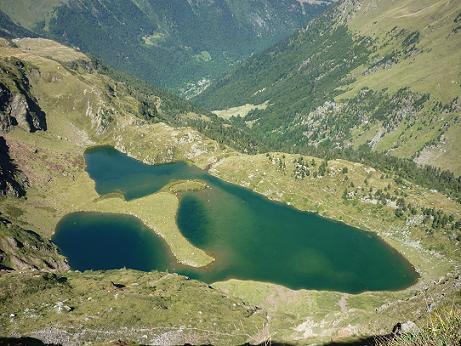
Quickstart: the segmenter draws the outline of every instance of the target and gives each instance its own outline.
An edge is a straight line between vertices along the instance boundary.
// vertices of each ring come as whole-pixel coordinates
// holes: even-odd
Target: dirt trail
[[[345,294],[343,294],[338,302],[338,304],[341,310],[341,313],[347,313],[348,310],[347,305],[347,295]]]

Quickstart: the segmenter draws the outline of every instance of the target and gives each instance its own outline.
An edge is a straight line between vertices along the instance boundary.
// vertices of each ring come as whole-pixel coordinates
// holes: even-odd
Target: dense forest
[[[11,35],[22,36],[32,32],[44,37],[50,38],[70,46],[79,47],[82,51],[97,56],[112,66],[147,81],[176,91],[189,82],[196,82],[205,78],[216,78],[232,66],[254,53],[262,50],[294,32],[326,7],[329,1],[302,4],[296,0],[267,0],[245,1],[227,0],[209,1],[157,0],[98,1],[94,0],[70,1],[25,0],[11,5],[11,2],[0,3],[0,34],[2,28],[9,31]],[[36,17],[31,19],[24,13],[34,6],[43,7],[40,11],[35,11]],[[21,31],[19,26],[12,27],[13,22],[24,25],[28,30]]]

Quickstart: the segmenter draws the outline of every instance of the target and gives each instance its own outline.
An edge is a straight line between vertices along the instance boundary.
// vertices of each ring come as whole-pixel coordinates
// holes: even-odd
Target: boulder
[[[420,332],[420,328],[412,321],[407,321],[403,323],[399,322],[393,327],[392,334],[397,336],[407,334],[416,334]]]

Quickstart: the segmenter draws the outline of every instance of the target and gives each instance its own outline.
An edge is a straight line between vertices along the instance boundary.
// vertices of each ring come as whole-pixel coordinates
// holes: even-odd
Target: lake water
[[[203,268],[192,268],[177,263],[165,242],[134,217],[120,215],[89,213],[75,213],[64,217],[58,225],[54,239],[74,269],[111,269],[124,267],[148,271],[152,270],[173,271],[210,283],[233,278],[277,283],[293,289],[303,288],[333,290],[354,293],[371,290],[393,290],[406,288],[417,281],[418,275],[407,260],[375,235],[313,214],[299,211],[284,204],[273,202],[258,194],[239,186],[227,183],[193,166],[183,162],[161,165],[146,165],[110,147],[97,147],[87,151],[85,155],[88,173],[95,182],[97,192],[102,195],[115,192],[123,193],[126,199],[132,199],[156,192],[169,182],[180,179],[202,179],[211,187],[202,191],[180,194],[180,204],[176,221],[182,233],[191,243],[205,251],[216,259],[211,265]]]

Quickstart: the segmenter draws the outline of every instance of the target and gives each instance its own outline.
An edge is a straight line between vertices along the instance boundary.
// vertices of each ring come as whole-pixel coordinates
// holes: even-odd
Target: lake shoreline
[[[341,222],[333,222],[312,213],[301,211],[284,203],[274,202],[258,193],[234,184],[223,181],[192,165],[181,162],[172,163],[168,165],[147,165],[124,154],[111,146],[92,148],[85,152],[86,165],[89,176],[95,181],[97,192],[102,196],[124,196],[125,200],[118,198],[103,198],[87,206],[85,211],[127,214],[137,217],[141,222],[163,238],[179,262],[203,269],[197,270],[187,269],[178,273],[210,283],[229,278],[248,279],[283,285],[292,289],[322,289],[354,293],[366,291],[397,290],[411,286],[419,278],[413,267],[400,253],[374,234],[351,227]],[[205,252],[214,253],[217,260],[210,266],[213,261]],[[280,253],[274,262],[273,249]],[[95,233],[98,228],[93,226]],[[83,242],[75,240],[76,244]]]
[[[303,290],[294,291],[278,285],[262,284],[240,281],[235,285],[234,281],[214,283],[215,287],[233,296],[239,297],[266,310],[271,317],[273,327],[278,334],[277,340],[286,341],[303,338],[303,333],[293,332],[293,328],[300,328],[304,322],[312,318],[312,323],[339,323],[330,334],[343,333],[341,328],[348,325],[357,326],[362,336],[380,332],[384,325],[386,332],[407,310],[410,318],[419,318],[413,313],[421,308],[425,308],[424,298],[428,291],[434,296],[439,296],[443,290],[437,283],[443,277],[450,277],[457,269],[450,253],[438,255],[436,251],[427,250],[429,244],[423,243],[418,247],[393,234],[387,235],[372,224],[368,228],[360,220],[356,223],[340,214],[336,216],[329,211],[319,210],[314,203],[305,203],[302,199],[302,203],[290,201],[292,206],[319,214],[325,217],[381,234],[385,241],[396,241],[394,247],[408,259],[422,276],[416,284],[404,290],[391,292],[366,292],[351,296],[347,295],[348,309],[342,313],[338,304],[343,294],[329,291]],[[82,166],[78,166],[78,170],[67,176],[56,173],[51,184],[46,184],[46,196],[40,186],[32,186],[28,193],[28,200],[14,202],[16,206],[25,212],[22,218],[28,227],[33,227],[49,238],[60,218],[71,212],[80,210],[88,198],[96,199],[100,197],[95,191],[95,185]],[[159,156],[161,163],[180,160],[187,160],[196,164],[200,167],[214,167],[212,163],[219,162],[223,158],[224,164],[220,173],[209,172],[226,181],[243,185],[240,174],[226,166],[227,162],[239,162],[236,166],[244,173],[249,171],[245,164],[247,158],[253,160],[252,169],[262,167],[263,155],[250,156],[237,153],[229,150],[225,154],[210,152],[198,157],[181,155],[173,159],[169,156]],[[130,156],[150,164],[152,154],[126,144],[120,147],[131,154]],[[167,125],[148,125],[150,133],[154,133],[161,138],[167,130]],[[64,147],[76,160],[82,158],[85,147]],[[38,202],[53,208],[52,214],[47,210],[36,209],[32,204]],[[317,197],[300,189],[299,192],[316,203]],[[266,190],[258,185],[253,185],[249,188],[265,195]],[[275,174],[273,181],[282,183],[287,177]],[[443,205],[447,204],[443,196],[430,196]],[[105,144],[120,146],[122,138],[115,141],[109,140]],[[376,323],[376,311],[380,312],[379,323]],[[320,335],[313,335],[315,340],[322,340]],[[281,196],[276,201],[285,202],[285,198]],[[344,209],[340,202],[337,206],[339,211]],[[46,140],[43,144],[39,142],[42,147],[48,145]],[[138,145],[144,146],[148,144],[141,141]],[[288,313],[293,319],[285,319]],[[284,185],[280,183],[280,189],[284,189]],[[273,299],[280,296],[280,300]],[[351,167],[351,163],[345,162]]]

